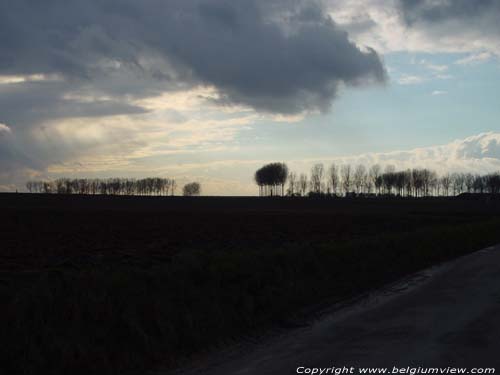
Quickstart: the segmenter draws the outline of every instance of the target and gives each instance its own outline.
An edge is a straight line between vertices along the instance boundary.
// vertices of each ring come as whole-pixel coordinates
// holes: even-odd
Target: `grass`
[[[328,300],[343,299],[433,264],[500,242],[500,220],[488,217],[469,222],[438,224],[392,233],[372,234],[342,239],[325,238],[321,241],[288,243],[281,245],[266,245],[206,251],[195,246],[189,247],[160,262],[146,263],[141,265],[124,263],[81,266],[61,265],[38,270],[29,274],[29,282],[16,281],[15,286],[6,278],[0,285],[1,298],[4,302],[0,315],[1,347],[0,362],[5,374],[98,374],[121,374],[131,371],[143,371],[160,365],[173,366],[181,359],[203,350],[283,323],[303,308]]]

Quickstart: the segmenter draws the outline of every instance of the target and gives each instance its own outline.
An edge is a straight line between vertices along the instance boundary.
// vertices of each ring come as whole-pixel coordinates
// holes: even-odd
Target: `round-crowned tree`
[[[185,185],[184,184],[183,191],[183,195],[186,196],[199,196],[201,193],[201,187],[200,183],[196,182],[192,182]]]
[[[259,187],[259,196],[267,196],[284,195],[284,186],[286,182],[288,175],[288,168],[285,163],[271,163],[265,165],[256,171],[254,177],[255,181]]]

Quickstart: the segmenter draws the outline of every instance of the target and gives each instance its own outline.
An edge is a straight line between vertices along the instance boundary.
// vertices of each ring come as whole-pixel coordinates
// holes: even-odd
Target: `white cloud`
[[[438,65],[431,63],[424,59],[416,62],[414,58],[411,63],[419,67],[425,68],[428,72],[419,69],[419,74],[409,74],[401,72],[398,75],[397,69],[393,69],[392,74],[396,83],[400,85],[416,85],[436,79],[443,80],[453,79],[453,75],[447,74],[448,69],[449,69],[448,65]]]
[[[431,94],[433,96],[438,96],[447,94],[447,91],[438,90],[434,90]]]
[[[378,164],[382,166],[393,165],[399,170],[404,170],[408,168],[428,168],[441,174],[457,172],[466,172],[483,174],[500,171],[500,133],[488,132],[462,139],[456,140],[447,144],[413,149],[412,150],[381,153],[369,153],[342,157],[294,160],[287,161],[289,168],[299,173],[309,173],[313,164],[320,162],[326,164],[335,163],[339,165],[346,164],[354,165],[361,164],[368,166]],[[232,160],[223,162],[211,163],[178,165],[179,170],[189,171],[190,170],[198,172],[209,167],[212,173],[225,169],[237,169],[245,171],[249,178],[240,180],[241,190],[256,195],[255,187],[251,179],[256,168],[272,160]],[[228,189],[224,194],[232,194]]]
[[[431,63],[424,59],[423,59],[418,63],[423,66],[429,70],[436,73],[442,73],[447,71],[449,67],[447,66],[449,65],[440,65]]]
[[[129,116],[111,116],[99,119],[79,118],[48,122],[32,130],[33,141],[39,153],[46,156],[47,170],[51,173],[86,173],[103,172],[121,169],[125,172],[133,167],[137,160],[147,158],[152,159],[170,155],[228,151],[232,147],[236,135],[247,128],[257,117],[254,113],[248,114],[232,115],[227,118],[214,119],[208,110],[205,115],[197,113],[183,113],[188,119],[180,123],[170,122],[159,113],[155,112],[143,115]],[[57,140],[57,150],[54,151],[54,140]]]
[[[48,75],[46,74],[32,74],[30,75],[0,75],[0,85],[5,84],[15,84],[27,82],[55,81],[59,81],[63,79],[59,75],[53,74]]]
[[[373,153],[326,159],[325,161],[343,164],[360,164],[371,165],[375,164],[388,165],[393,165],[398,169],[402,169],[420,167],[424,167],[435,170],[439,173],[458,172],[485,173],[500,171],[500,133],[491,132],[483,133],[463,139],[456,140],[447,144],[413,149],[406,151],[398,151],[382,153]],[[311,164],[315,161],[310,160]]]
[[[397,83],[401,85],[414,85],[423,83],[426,80],[422,77],[414,75],[410,75],[404,74],[397,79]]]
[[[480,52],[482,53],[472,54],[464,58],[460,59],[455,62],[455,64],[462,65],[472,65],[481,63],[485,62],[491,58],[492,58],[492,54],[489,52]]]
[[[278,115],[268,114],[261,115],[259,116],[263,119],[268,119],[275,122],[280,123],[292,123],[299,122],[305,119],[307,115],[305,112],[302,113],[294,115],[286,115],[276,114]]]
[[[1,123],[0,124],[0,134],[5,133],[11,133],[11,131],[10,127],[5,124]]]
[[[437,74],[436,73],[435,78],[443,80],[447,80],[455,78],[452,76],[454,75],[446,74]]]
[[[435,72],[444,72],[448,70],[448,66],[446,65],[442,65],[426,64],[425,66],[429,69]]]

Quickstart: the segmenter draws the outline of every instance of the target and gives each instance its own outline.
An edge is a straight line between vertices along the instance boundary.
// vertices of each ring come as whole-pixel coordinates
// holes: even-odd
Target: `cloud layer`
[[[201,85],[213,86],[219,93],[218,101],[223,104],[242,104],[260,110],[278,113],[296,113],[306,110],[324,110],[329,108],[340,84],[353,85],[368,81],[384,82],[385,72],[378,54],[372,49],[360,50],[336,24],[324,13],[321,4],[307,1],[207,0],[145,0],[141,1],[91,0],[83,2],[75,0],[41,2],[34,0],[20,0],[0,4],[0,74],[11,76],[56,75],[62,81],[29,86],[27,93],[20,89],[4,88],[2,94],[15,102],[40,103],[43,98],[35,97],[37,88],[47,91],[43,105],[53,104],[58,114],[61,106],[61,93],[75,89],[90,90],[93,95],[104,95],[116,98],[149,96],[162,91],[183,89]],[[126,113],[135,109],[111,101],[79,107],[87,114]],[[69,113],[76,101],[66,100],[62,103]]]
[[[500,2],[496,0],[479,0],[475,1],[459,0],[326,0],[333,18],[345,29],[349,31],[350,37],[358,43],[367,44],[382,52],[402,51],[423,52],[450,52],[469,53],[473,56],[487,52],[500,57],[500,28],[497,21],[500,16]]]
[[[468,1],[464,0],[268,0],[86,0],[19,0],[0,2],[0,186],[22,186],[29,176],[48,176],[52,173],[104,173],[112,171],[124,175],[137,172],[136,160],[158,157],[178,153],[195,154],[236,147],[237,135],[266,115],[266,121],[299,121],[308,113],[328,110],[342,87],[386,82],[386,74],[380,53],[399,51],[460,52],[454,67],[477,64],[500,55],[500,2],[495,0]],[[460,149],[447,147],[388,154],[369,154],[345,160],[362,160],[401,165],[416,164],[434,166],[437,160],[447,168],[496,168],[498,157],[460,157]],[[407,85],[418,84],[425,80],[450,78],[446,65],[424,63],[431,75],[402,74],[392,82]],[[493,141],[491,149],[497,150],[496,133],[479,137]],[[427,94],[444,96],[446,88],[437,87]],[[145,162],[140,166],[146,174],[148,166]],[[477,146],[478,139],[468,142]],[[462,144],[462,150],[472,150]]]
[[[500,171],[500,133],[491,132],[483,133],[463,139],[456,140],[447,144],[420,148],[404,151],[397,151],[382,153],[368,153],[364,154],[330,159],[329,161],[341,164],[362,164],[367,165],[379,164],[385,166],[390,165],[394,165],[397,169],[402,170],[409,168],[428,168],[441,173],[461,172],[480,173],[480,174]]]

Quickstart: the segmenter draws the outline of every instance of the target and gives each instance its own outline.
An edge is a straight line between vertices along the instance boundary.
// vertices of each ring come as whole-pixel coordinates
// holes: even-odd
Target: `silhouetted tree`
[[[177,184],[175,180],[171,180],[171,188],[170,186],[171,191],[171,195],[173,196],[175,195],[176,187],[177,189]]]
[[[350,165],[343,165],[341,168],[341,172],[342,186],[343,190],[346,195],[351,192],[352,182],[352,169]]]
[[[331,193],[335,195],[339,189],[340,181],[338,167],[334,164],[333,164],[329,167],[328,172],[328,181],[329,189],[331,189]]]
[[[451,183],[451,178],[450,174],[444,174],[440,179],[440,183],[442,187],[443,191],[443,194],[446,196],[450,195],[449,194]]]
[[[498,173],[493,173],[485,176],[485,184],[487,191],[491,194],[499,194],[500,192],[500,174]]]
[[[407,186],[406,181],[407,176],[406,172],[402,171],[398,171],[400,172],[395,172],[394,183],[396,191],[398,196],[403,196],[404,194],[405,187]]]
[[[299,186],[297,176],[295,172],[290,172],[288,176],[288,189],[287,194],[291,196],[298,194],[299,190]]]
[[[28,181],[26,187],[29,192],[38,193],[76,194],[131,195],[174,195],[176,186],[174,179],[162,178],[146,178],[137,180],[124,178],[96,179],[73,179],[61,178],[54,181]]]
[[[366,182],[366,170],[365,166],[360,164],[356,168],[353,175],[353,182],[355,189],[356,193],[358,194],[362,193],[364,186],[365,188]]]
[[[382,186],[382,179],[380,178],[381,172],[381,167],[379,164],[375,164],[370,167],[369,174],[369,179],[373,185],[376,190],[376,192],[380,194],[380,190]]]
[[[197,182],[193,182],[185,185],[184,184],[183,191],[183,195],[186,196],[199,196],[201,192],[201,185]]]
[[[271,163],[266,165],[265,165],[256,171],[254,178],[256,183],[259,187],[259,195],[264,196],[284,195],[284,187],[288,177],[288,168],[285,163]]]
[[[311,193],[320,194],[326,192],[335,194],[338,192],[348,194],[354,188],[357,194],[370,193],[374,187],[377,193],[392,194],[418,197],[442,195],[446,196],[457,195],[466,192],[500,194],[500,172],[483,175],[464,173],[445,174],[440,177],[432,170],[421,168],[408,169],[404,171],[396,171],[394,166],[387,166],[382,174],[380,165],[372,165],[368,171],[363,165],[358,165],[353,172],[351,165],[343,165],[340,169],[340,177],[338,168],[332,164],[327,172],[327,183],[324,182],[325,174],[323,164],[317,164],[312,167],[310,181],[307,175],[302,172],[297,179],[297,174],[293,172],[289,173],[285,163],[271,163],[265,165],[255,172],[255,181],[259,187],[259,194],[263,196],[285,195],[285,184],[288,180],[288,187],[287,194],[305,196],[309,188]],[[177,187],[175,179],[149,177],[140,179],[115,178],[103,179],[76,179],[60,178],[53,181],[31,180],[26,183],[27,192],[34,193],[128,195],[174,195]]]
[[[299,191],[301,196],[305,196],[307,192],[308,185],[308,178],[306,174],[302,173],[299,177]]]
[[[451,176],[452,184],[454,195],[458,195],[462,193],[464,189],[465,179],[465,178],[464,174],[460,173],[453,173]]]
[[[311,192],[319,194],[321,194],[322,190],[324,175],[324,165],[320,163],[313,165],[311,171],[310,184],[310,188]]]
[[[382,182],[385,194],[392,194],[392,191],[396,181],[395,168],[395,167],[391,165],[387,165],[389,166],[386,166],[384,172],[381,176],[382,178]]]
[[[473,189],[475,193],[484,193],[485,189],[485,180],[484,176],[476,175],[474,177]]]

